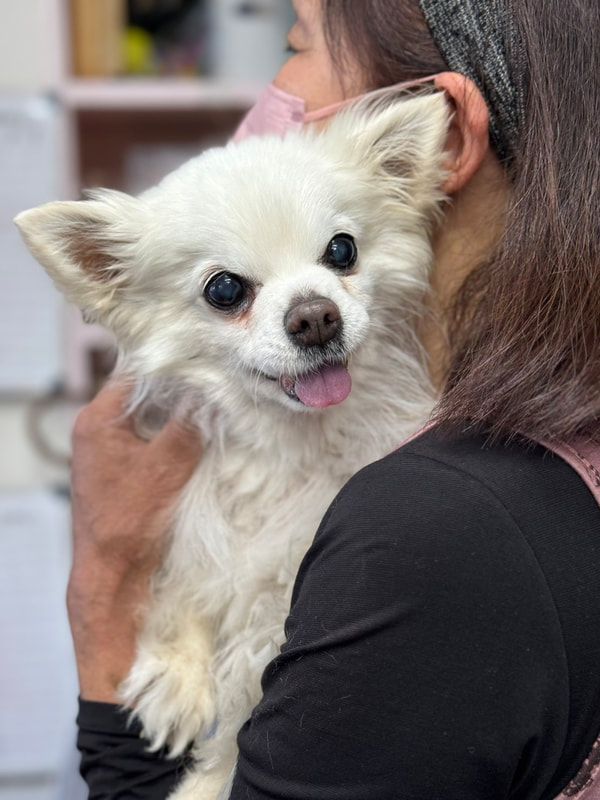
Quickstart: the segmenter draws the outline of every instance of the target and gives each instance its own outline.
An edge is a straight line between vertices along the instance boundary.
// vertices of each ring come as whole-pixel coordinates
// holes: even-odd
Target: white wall
[[[64,76],[67,57],[67,48],[64,40],[62,20],[67,0],[0,0],[0,14],[2,22],[0,29],[0,91],[13,91],[32,92],[55,88]]]
[[[73,717],[75,712],[76,681],[64,606],[65,583],[69,562],[69,505],[52,495],[49,487],[67,485],[67,469],[53,467],[38,456],[27,434],[27,401],[19,402],[4,394],[0,399],[0,441],[4,444],[0,458],[0,562],[2,606],[0,633],[6,645],[7,656],[2,663],[4,713],[0,727],[0,800],[72,800],[86,796],[76,784]],[[7,303],[13,303],[12,332],[1,327],[4,341],[25,364],[24,335],[35,329],[34,321],[56,301],[50,287],[46,299],[30,288],[36,311],[26,308],[21,295],[11,294],[9,278],[17,274],[37,279],[38,274],[24,249],[20,247],[11,219],[17,209],[7,199],[27,206],[60,194],[56,187],[47,187],[48,171],[60,155],[45,153],[48,170],[35,163],[32,154],[39,151],[43,135],[18,124],[20,106],[44,113],[48,101],[40,96],[56,88],[64,78],[66,57],[61,22],[67,0],[0,0],[0,139],[4,156],[0,160],[0,184],[6,188],[0,199],[0,283],[5,289],[2,319],[7,320]],[[68,445],[68,423],[66,419],[60,434],[59,450]],[[71,790],[61,788],[61,774],[68,775],[75,787]],[[25,185],[31,187],[32,197],[20,199]],[[58,331],[52,331],[50,338],[58,338]]]

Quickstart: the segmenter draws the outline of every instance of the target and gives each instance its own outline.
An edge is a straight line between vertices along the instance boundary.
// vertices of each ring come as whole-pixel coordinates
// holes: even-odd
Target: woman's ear
[[[458,192],[471,180],[482,164],[489,150],[489,112],[481,92],[472,80],[465,76],[455,72],[444,72],[435,77],[435,88],[444,91],[453,111],[453,116],[448,135],[444,167],[447,175],[443,190],[448,196]]]

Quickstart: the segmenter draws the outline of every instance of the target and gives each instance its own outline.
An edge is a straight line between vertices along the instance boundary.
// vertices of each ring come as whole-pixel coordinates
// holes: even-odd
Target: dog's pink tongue
[[[316,408],[323,408],[343,402],[351,392],[352,384],[351,378],[347,368],[341,366],[326,366],[318,372],[301,377],[297,380],[294,388],[297,396],[304,405]]]

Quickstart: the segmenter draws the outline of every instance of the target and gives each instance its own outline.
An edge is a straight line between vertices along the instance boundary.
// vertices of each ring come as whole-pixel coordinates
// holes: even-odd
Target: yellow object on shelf
[[[125,69],[128,74],[137,75],[147,75],[155,72],[154,53],[154,43],[151,35],[143,29],[132,26],[126,29],[125,40]]]
[[[124,71],[124,33],[126,22],[126,0],[71,0],[72,32],[75,74],[82,77],[105,77],[118,75]]]

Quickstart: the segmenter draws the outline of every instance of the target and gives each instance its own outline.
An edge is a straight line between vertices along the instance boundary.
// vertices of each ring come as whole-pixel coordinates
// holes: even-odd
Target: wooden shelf
[[[163,78],[125,78],[121,79],[72,79],[61,86],[58,90],[58,96],[67,107],[74,110],[143,111],[177,109],[181,110],[224,109],[242,109],[250,107],[256,100],[262,87],[232,85],[209,79]]]

